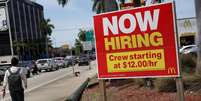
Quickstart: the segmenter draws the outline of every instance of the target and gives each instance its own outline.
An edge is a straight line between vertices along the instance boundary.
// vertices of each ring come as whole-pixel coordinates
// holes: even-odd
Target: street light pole
[[[6,4],[5,2],[6,6],[6,14],[8,27],[9,33],[10,45],[11,51],[11,55],[14,56],[13,43],[12,39],[11,30],[10,22],[8,10],[8,2],[11,0],[7,0]]]
[[[11,51],[11,55],[14,56],[13,45],[12,37],[11,32],[10,22],[8,10],[8,2],[11,0],[7,0],[0,3],[4,3],[5,4],[6,12],[6,16],[8,28],[9,34],[10,45]]]

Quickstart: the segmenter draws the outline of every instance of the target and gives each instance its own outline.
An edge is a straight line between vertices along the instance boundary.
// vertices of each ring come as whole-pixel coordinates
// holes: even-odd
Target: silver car
[[[55,57],[54,59],[58,67],[62,68],[66,67],[65,64],[64,58],[62,57]]]
[[[53,71],[51,70],[56,69],[57,71],[58,68],[54,60],[49,58],[50,59],[40,59],[36,61],[36,64],[38,68],[38,69],[40,73],[42,70],[49,71]]]

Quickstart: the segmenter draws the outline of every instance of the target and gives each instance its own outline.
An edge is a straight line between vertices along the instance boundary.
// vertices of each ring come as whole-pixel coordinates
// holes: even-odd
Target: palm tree
[[[94,2],[92,7],[92,11],[96,12],[97,14],[105,12],[115,11],[118,10],[118,5],[116,1],[117,0],[93,0],[93,2]]]
[[[62,6],[63,7],[70,1],[68,0],[57,0],[58,4]]]
[[[52,32],[52,28],[53,30],[55,28],[53,24],[50,24],[51,20],[49,19],[43,19],[41,23],[41,29],[42,33],[46,36],[49,35],[50,36]]]
[[[77,55],[81,55],[79,54],[83,52],[83,46],[81,42],[79,41],[81,40],[76,39],[75,42],[75,54]]]
[[[46,44],[46,54],[48,58],[48,36],[51,36],[53,28],[54,29],[55,28],[53,24],[50,24],[51,20],[49,19],[43,19],[41,23],[41,27],[40,25],[41,29],[41,31],[46,41],[45,40]]]
[[[86,32],[87,31],[80,29],[78,35],[79,40],[82,41],[86,41]]]
[[[13,40],[13,45],[15,52],[21,60],[22,59],[23,59],[25,53],[24,53],[26,48],[27,50],[29,47],[27,43],[22,41],[19,41],[15,40],[14,42]]]
[[[124,4],[125,2],[125,0],[119,0],[121,4]]]

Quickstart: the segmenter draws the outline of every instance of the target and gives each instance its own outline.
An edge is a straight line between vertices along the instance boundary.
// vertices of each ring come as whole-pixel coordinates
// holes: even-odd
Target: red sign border
[[[155,6],[159,5],[170,4],[172,5],[173,19],[174,29],[174,33],[175,33],[174,35],[176,52],[177,68],[176,66],[178,74],[176,75],[166,75],[160,76],[162,75],[152,76],[139,76],[125,77],[127,76],[123,77],[110,77],[108,78],[100,77],[99,72],[98,66],[99,66],[98,62],[98,58],[96,58],[96,62],[97,66],[98,79],[121,79],[136,78],[163,78],[161,77],[165,78],[172,77],[172,78],[181,77],[180,67],[179,56],[178,40],[178,35],[176,18],[176,14],[175,1],[168,1],[168,2],[157,4],[150,5],[141,7],[130,8],[128,9],[120,10],[120,11],[124,11],[137,9],[142,8]],[[110,12],[107,12],[99,14],[94,15],[93,18],[100,15],[113,13],[118,12],[120,12],[118,11],[114,11]],[[95,45],[96,57],[98,56],[97,53],[97,49],[96,51],[97,47],[96,44]],[[95,29],[95,24],[94,27],[94,32],[96,32]],[[96,38],[95,39],[95,43],[96,43]],[[94,24],[94,19],[93,22]],[[94,36],[95,38],[95,33]]]

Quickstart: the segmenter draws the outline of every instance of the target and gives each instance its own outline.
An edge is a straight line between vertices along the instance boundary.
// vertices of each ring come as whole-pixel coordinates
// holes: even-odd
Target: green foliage
[[[79,31],[81,32],[78,33],[78,37],[80,41],[86,41],[86,32],[88,31],[80,29]]]
[[[140,86],[142,86],[146,85],[145,80],[143,79],[134,79],[134,82]]]
[[[75,45],[74,52],[75,50],[75,55],[80,55],[83,51],[83,47],[80,41],[81,40],[76,39],[75,41]]]
[[[119,0],[120,2],[120,3],[124,4],[125,2],[125,0]]]
[[[192,76],[192,74],[184,73],[183,72],[183,76],[184,88],[186,89],[190,89],[195,87],[196,89],[195,85],[196,87],[197,84],[201,84],[201,77],[197,76],[193,74]],[[199,85],[199,86],[200,86],[201,85]]]
[[[63,7],[70,1],[68,0],[57,0],[58,4],[62,6]]]
[[[175,92],[176,90],[176,81],[172,78],[158,78],[154,81],[154,85],[158,91],[163,92]]]
[[[93,2],[94,2],[92,7],[92,11],[96,12],[98,14],[102,13],[107,12],[118,10],[118,5],[116,1],[117,0],[93,0]]]
[[[50,36],[52,32],[53,29],[55,28],[53,24],[50,24],[51,20],[49,19],[43,19],[40,24],[40,28],[43,35],[44,33],[45,38],[48,34]]]
[[[189,54],[185,55],[185,54],[181,55],[180,55],[182,71],[187,72],[185,73],[190,73],[195,71],[197,60],[196,56]]]

